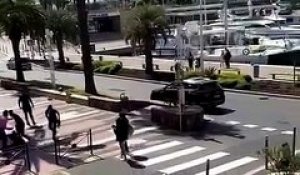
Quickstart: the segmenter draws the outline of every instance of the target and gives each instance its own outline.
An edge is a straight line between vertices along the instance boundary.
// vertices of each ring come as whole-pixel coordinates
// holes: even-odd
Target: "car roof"
[[[195,78],[191,78],[184,80],[183,79],[183,83],[192,84],[206,84],[214,82],[217,82],[214,80],[212,80],[201,77],[193,77]]]

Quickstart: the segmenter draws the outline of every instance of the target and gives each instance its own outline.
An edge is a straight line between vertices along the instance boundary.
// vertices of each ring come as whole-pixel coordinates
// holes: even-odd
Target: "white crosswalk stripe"
[[[158,145],[156,145],[151,147],[136,151],[132,152],[133,155],[144,155],[154,152],[161,150],[167,149],[175,146],[182,145],[183,143],[179,141],[172,141],[170,142]]]
[[[215,167],[211,169],[210,168],[209,174],[212,175],[217,175],[222,173],[233,169],[252,162],[258,160],[258,159],[253,157],[247,156],[248,157],[244,157],[240,159],[232,161],[222,165]],[[201,172],[196,174],[197,175],[206,175],[206,172],[204,171]]]
[[[197,146],[193,146],[195,147],[190,147],[190,148],[174,152],[169,154],[163,155],[153,158],[150,159],[146,161],[141,163],[143,165],[148,166],[153,165],[164,162],[170,160],[178,158],[184,156],[192,154],[200,151],[205,150],[205,148]]]
[[[180,164],[160,170],[162,172],[168,174],[170,174],[187,169],[198,165],[204,164],[208,159],[211,160],[215,160],[223,157],[226,156],[230,155],[229,153],[225,152],[216,152],[218,153],[211,154],[197,159]]]

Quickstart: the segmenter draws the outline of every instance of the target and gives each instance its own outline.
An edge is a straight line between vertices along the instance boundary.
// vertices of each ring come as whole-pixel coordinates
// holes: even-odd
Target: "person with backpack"
[[[45,112],[45,115],[48,120],[48,127],[50,131],[51,129],[52,133],[52,138],[54,139],[56,138],[57,128],[59,128],[61,123],[60,120],[60,113],[55,109],[54,109],[52,105],[49,105]]]

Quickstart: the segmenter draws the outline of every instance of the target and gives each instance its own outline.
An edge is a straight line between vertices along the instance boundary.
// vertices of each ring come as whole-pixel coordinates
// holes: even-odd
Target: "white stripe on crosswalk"
[[[263,131],[269,131],[270,132],[278,130],[275,128],[269,127],[265,127],[260,129]]]
[[[104,139],[98,140],[93,141],[93,144],[98,145],[105,144],[109,142],[113,141],[117,138],[114,136],[109,137]],[[156,127],[146,127],[144,128],[138,129],[134,131],[134,135],[140,134],[150,131],[156,130],[158,128]],[[83,147],[86,146],[86,142],[85,144],[78,145],[79,147]]]
[[[225,152],[218,152],[216,153],[199,158],[194,160],[173,166],[169,167],[165,169],[161,170],[160,171],[167,174],[170,174],[187,169],[195,166],[200,165],[204,163],[209,159],[211,160],[215,160],[223,157],[226,156],[230,155],[229,153]]]
[[[258,125],[252,124],[245,124],[247,125],[242,125],[247,128],[252,128],[250,129],[258,127]]]
[[[92,115],[98,113],[98,111],[89,111],[84,113],[80,113],[76,111],[70,111],[72,112],[63,113],[61,114],[60,119],[62,121],[71,120],[69,119],[74,119],[87,115]],[[48,121],[43,121],[43,122],[38,125],[47,125],[48,123]]]
[[[15,94],[10,93],[6,93],[8,94],[0,94],[0,97],[11,96]]]
[[[240,159],[236,160],[235,160],[225,164],[215,167],[211,169],[210,168],[209,174],[212,175],[217,175],[227,171],[231,170],[240,166],[245,165],[254,161],[258,160],[258,159],[253,157],[247,156]],[[202,172],[195,174],[197,175],[206,175],[206,172],[204,171]]]
[[[238,121],[226,121],[225,123],[228,125],[237,125],[241,123]]]
[[[256,175],[257,173],[262,171],[265,170],[265,165],[261,165],[263,166],[257,167],[257,168],[247,172],[248,173],[243,174],[246,175]]]
[[[153,158],[150,159],[144,162],[141,162],[142,165],[147,166],[154,165],[163,162],[178,158],[184,156],[192,154],[206,149],[204,148],[199,146],[195,146],[186,149],[174,152],[169,154],[163,155]]]
[[[158,145],[157,145],[150,147],[140,150],[138,150],[131,153],[134,155],[143,155],[147,154],[161,150],[167,149],[169,148],[183,144],[183,142],[177,141],[172,141],[167,143],[166,143]]]

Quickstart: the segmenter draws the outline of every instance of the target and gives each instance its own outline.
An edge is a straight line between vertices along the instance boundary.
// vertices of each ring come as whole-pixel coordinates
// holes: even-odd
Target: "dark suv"
[[[211,80],[206,80],[202,78],[192,78],[183,81],[184,88],[185,92],[185,100],[187,105],[199,105],[205,108],[213,108],[224,103],[225,102],[225,98],[224,91],[221,87],[217,81]],[[177,104],[178,100],[178,93],[179,85],[175,83],[170,83],[172,84],[168,85],[161,89],[157,89],[152,91],[150,99],[152,100],[156,100],[165,102],[170,103]]]
[[[30,60],[30,58],[25,57],[21,57],[20,61],[21,60],[22,71],[23,70],[32,70],[32,66]],[[16,69],[15,64],[15,58],[14,57],[10,58],[7,62],[6,67],[7,65],[7,69],[11,70],[15,70]]]

